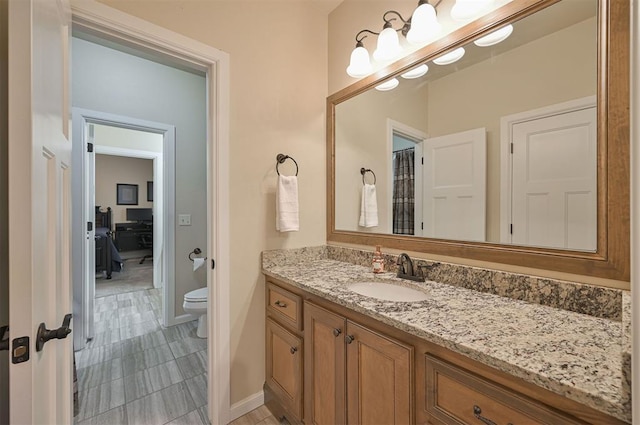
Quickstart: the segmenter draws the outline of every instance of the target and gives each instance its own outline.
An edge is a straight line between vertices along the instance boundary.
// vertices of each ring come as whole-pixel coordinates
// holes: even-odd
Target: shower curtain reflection
[[[415,175],[414,167],[415,153],[415,148],[410,148],[394,152],[394,162],[393,195],[392,199],[393,203],[393,234],[414,235]]]

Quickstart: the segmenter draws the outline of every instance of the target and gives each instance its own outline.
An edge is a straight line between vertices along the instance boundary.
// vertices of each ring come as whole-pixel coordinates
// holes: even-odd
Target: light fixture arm
[[[383,20],[385,23],[383,28],[392,28],[392,22],[397,18],[387,18],[387,14],[394,14],[402,21],[403,25],[401,28],[395,30],[402,33],[405,37],[408,32],[411,26],[411,18],[406,19],[398,12],[394,10],[389,10],[383,14]]]
[[[361,36],[364,33],[369,33],[375,35],[379,35],[379,33],[366,29],[364,29],[357,33],[356,38],[355,36],[356,42],[356,46],[359,47],[363,47],[363,45],[362,41],[368,36],[366,35]]]

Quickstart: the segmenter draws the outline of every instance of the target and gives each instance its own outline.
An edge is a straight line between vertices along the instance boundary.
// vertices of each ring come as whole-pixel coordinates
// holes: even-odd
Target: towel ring
[[[365,169],[364,167],[360,169],[360,172],[362,176],[363,185],[366,184],[365,181],[365,175],[368,171],[369,172],[373,175],[374,179],[374,180],[373,184],[375,185],[377,180],[376,177],[375,173],[370,169]]]
[[[291,157],[287,155],[282,154],[278,154],[276,158],[277,162],[276,167],[277,174],[280,175],[279,171],[278,166],[286,161],[286,159],[291,159],[294,163],[296,166],[296,172],[295,174],[297,177],[298,173],[298,169],[299,171],[298,165],[294,158]]]
[[[199,248],[195,248],[193,251],[188,254],[188,259],[192,262],[194,262],[194,258],[192,258],[192,256],[193,254],[198,255],[202,253],[201,249]],[[203,259],[206,260],[206,257]]]

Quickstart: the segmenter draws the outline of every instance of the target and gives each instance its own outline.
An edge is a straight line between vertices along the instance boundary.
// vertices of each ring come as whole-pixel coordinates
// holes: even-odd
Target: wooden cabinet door
[[[346,394],[345,375],[345,343],[344,336],[346,325],[346,319],[317,306],[305,302],[304,307],[305,349],[305,424],[332,425],[340,425],[345,423],[346,408],[345,403]]]
[[[301,419],[302,409],[302,358],[303,354],[302,339],[296,336],[269,318],[266,318],[266,378],[267,384],[285,406],[297,419]]]
[[[413,368],[412,366],[413,348],[356,324],[348,320],[346,336],[347,348],[347,419],[350,424],[408,424],[413,422],[412,381]]]

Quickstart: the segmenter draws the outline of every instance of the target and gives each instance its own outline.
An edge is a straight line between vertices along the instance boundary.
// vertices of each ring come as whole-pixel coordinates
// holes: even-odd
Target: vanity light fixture
[[[392,26],[391,22],[394,18],[387,20],[386,15],[393,12],[396,13],[398,12],[390,11],[383,16],[385,23],[382,32],[378,34],[377,47],[373,54],[373,56],[376,61],[385,61],[397,58],[402,52],[402,48],[400,44],[398,35],[396,31]],[[402,18],[398,13],[398,15],[402,20]]]
[[[443,28],[437,19],[435,7],[430,4],[425,0],[420,0],[418,6],[412,14],[411,22],[411,26],[406,35],[407,41],[412,44],[416,45],[428,42],[440,33]]]
[[[400,32],[410,44],[423,44],[436,37],[441,31],[441,26],[437,19],[436,9],[442,0],[438,0],[434,5],[429,4],[428,0],[418,0],[418,6],[414,11],[411,18],[407,20],[399,12],[392,10],[388,11],[383,14],[384,25],[382,31],[378,33],[367,29],[359,31],[356,36],[356,46],[351,55],[350,63],[347,69],[348,75],[357,78],[370,74],[372,70],[369,55],[362,41],[367,37],[366,33],[378,36],[376,49],[373,54],[373,58],[377,61],[383,62],[395,59],[404,52],[397,33]],[[392,23],[398,19],[403,25],[399,28],[394,28]]]
[[[413,79],[418,78],[426,74],[427,73],[429,68],[426,64],[423,64],[410,70],[402,74],[401,75],[402,78],[409,79]]]
[[[474,44],[480,47],[486,47],[494,45],[499,43],[503,41],[510,36],[513,31],[513,26],[510,24],[495,31],[494,31],[489,34],[478,39],[474,41]]]
[[[350,63],[346,70],[348,75],[355,78],[363,77],[369,74],[373,71],[368,52],[362,43],[362,39],[366,38],[366,35],[359,40],[356,36],[357,43],[356,48],[352,51],[351,56]]]
[[[399,85],[399,83],[398,79],[394,78],[391,79],[383,83],[376,86],[375,89],[379,91],[387,91],[391,90],[395,88]]]
[[[458,21],[465,21],[473,19],[484,13],[493,2],[493,0],[456,0],[456,2],[450,11],[452,19]]]
[[[451,64],[457,61],[463,57],[465,53],[465,49],[462,47],[460,47],[439,57],[433,60],[434,63],[438,65],[446,65]]]

